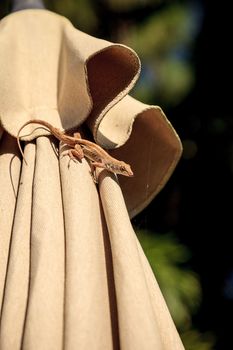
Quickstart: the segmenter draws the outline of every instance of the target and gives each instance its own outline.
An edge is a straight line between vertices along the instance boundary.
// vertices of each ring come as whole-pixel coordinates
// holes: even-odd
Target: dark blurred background
[[[46,0],[46,7],[69,18],[77,28],[94,36],[128,45],[138,53],[142,63],[141,77],[132,92],[133,96],[146,103],[160,105],[180,136],[184,149],[182,158],[167,185],[148,207],[133,220],[133,224],[146,254],[154,271],[187,350],[223,350],[232,349],[233,313],[233,265],[231,235],[233,231],[232,219],[233,181],[233,114],[231,106],[231,86],[232,72],[231,33],[232,15],[230,2],[196,1],[158,0]],[[2,17],[10,11],[10,2],[1,1],[0,13]]]

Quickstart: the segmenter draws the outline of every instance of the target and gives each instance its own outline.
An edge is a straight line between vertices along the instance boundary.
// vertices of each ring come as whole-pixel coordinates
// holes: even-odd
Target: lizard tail
[[[42,120],[38,120],[40,119],[36,120],[30,120],[23,124],[20,128],[17,135],[17,141],[19,149],[23,159],[27,165],[27,162],[22,149],[20,142],[20,134],[21,130],[29,124],[33,123],[37,124],[41,124],[42,126],[43,128],[43,126],[47,127],[51,132],[52,128],[51,124],[48,123]]]
[[[24,155],[20,142],[19,138],[19,134],[22,128],[20,128],[20,129],[17,136],[17,141],[18,147],[22,156],[23,159],[26,164],[27,166],[28,164]]]

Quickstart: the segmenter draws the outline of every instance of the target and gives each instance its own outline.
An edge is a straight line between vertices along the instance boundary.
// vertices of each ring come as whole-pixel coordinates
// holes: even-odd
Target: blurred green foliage
[[[142,62],[142,71],[140,79],[133,92],[133,95],[144,102],[152,104],[156,102],[165,106],[173,106],[178,104],[190,91],[195,81],[195,77],[192,65],[190,59],[190,54],[200,23],[199,8],[188,1],[178,1],[146,0],[144,1],[136,0],[48,0],[45,1],[48,8],[69,18],[76,27],[90,34],[95,36],[102,32],[100,29],[105,27],[106,39],[119,42],[129,46],[137,52]],[[139,15],[141,10],[144,13],[141,19]],[[145,11],[149,5],[149,12]]]
[[[182,265],[188,261],[189,255],[187,248],[179,244],[176,240],[175,236],[171,234],[161,235],[154,235],[147,231],[139,231],[137,234],[157,279],[166,300],[169,305],[170,311],[178,327],[184,329],[190,326],[191,320],[191,311],[195,311],[200,302],[201,296],[200,284],[196,275],[190,271],[185,269]]]
[[[215,341],[213,335],[209,333],[202,334],[196,330],[190,330],[181,334],[181,337],[184,344],[186,350],[213,350]]]
[[[181,5],[175,2],[172,4],[166,7],[157,13],[157,12],[150,14],[146,20],[131,27],[125,34],[124,40],[138,52],[138,54],[144,58],[153,58],[155,61],[175,49],[181,45],[190,45],[192,40],[192,22],[190,16],[190,8],[186,5]]]
[[[46,8],[51,10],[68,18],[77,28],[88,33],[93,33],[98,27],[99,23],[95,9],[93,0],[65,0],[67,1],[61,0],[45,0]]]
[[[164,105],[177,105],[187,95],[193,86],[194,82],[194,72],[187,53],[192,47],[196,32],[195,25],[196,20],[192,13],[193,9],[187,3],[183,5],[175,1],[158,12],[156,11],[150,15],[146,20],[141,23],[131,26],[128,31],[124,31],[121,40],[130,47],[134,48],[141,58],[143,63],[142,72],[142,83],[136,86],[136,96],[146,102],[150,103],[154,100],[158,100]],[[150,85],[143,83],[143,67],[150,67]]]
[[[136,230],[137,235],[158,282],[172,316],[177,326],[186,350],[213,350],[214,338],[212,334],[202,334],[192,327],[192,317],[198,309],[201,301],[201,287],[198,277],[194,272],[187,268],[190,256],[190,253],[186,247],[178,242],[175,235],[171,233],[162,235],[156,235],[151,232],[143,230]]]
[[[159,0],[145,0],[141,1],[137,0],[105,0],[104,3],[108,4],[110,8],[115,10],[118,11],[125,11],[140,7],[146,6],[152,4],[159,4],[163,1]]]

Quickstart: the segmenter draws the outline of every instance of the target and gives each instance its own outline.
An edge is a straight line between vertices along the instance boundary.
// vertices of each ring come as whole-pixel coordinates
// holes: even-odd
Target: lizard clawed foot
[[[96,171],[96,167],[94,166],[92,161],[88,159],[86,159],[90,167],[90,174],[92,178],[94,183],[98,184],[98,181]]]

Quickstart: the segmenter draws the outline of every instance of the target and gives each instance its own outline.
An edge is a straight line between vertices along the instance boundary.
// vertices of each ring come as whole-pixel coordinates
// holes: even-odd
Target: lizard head
[[[119,164],[111,166],[111,171],[117,174],[123,175],[125,176],[132,177],[134,175],[132,170],[131,169],[130,165],[122,161],[120,162],[119,163]]]

